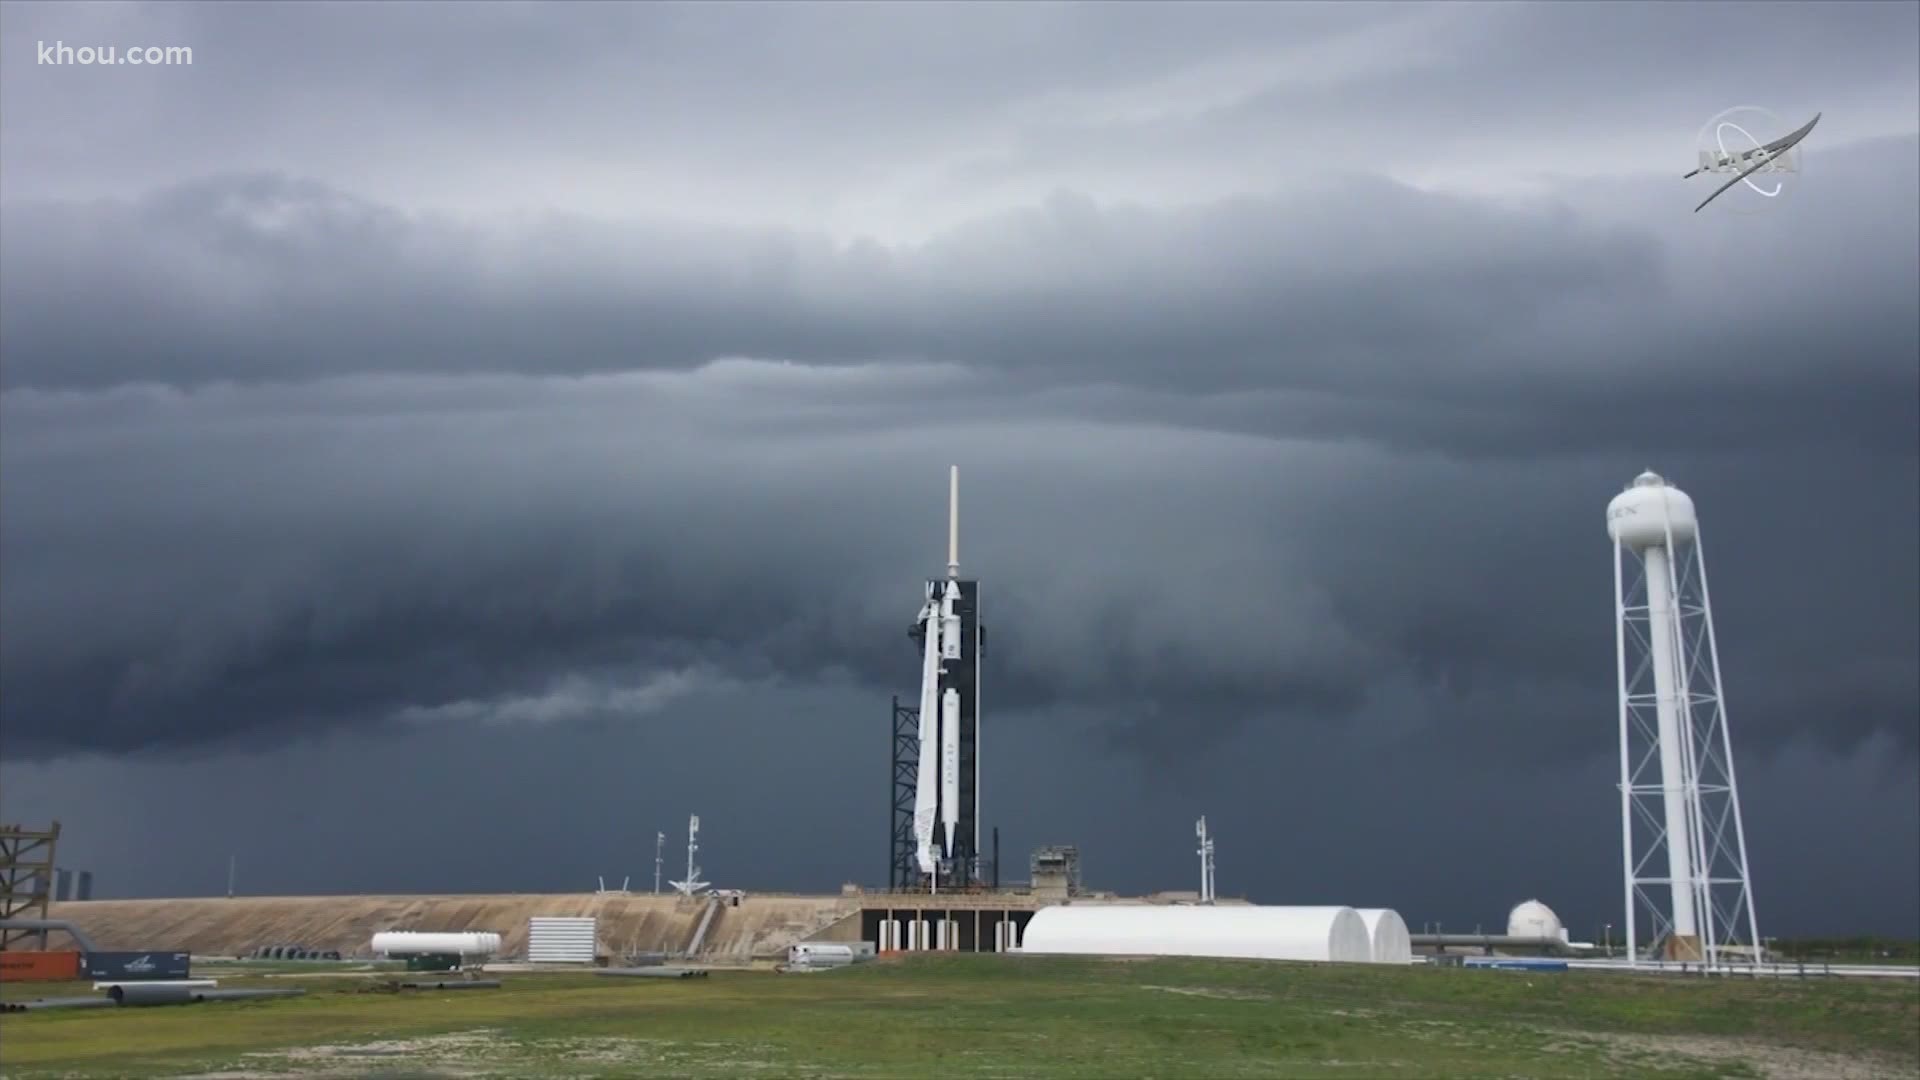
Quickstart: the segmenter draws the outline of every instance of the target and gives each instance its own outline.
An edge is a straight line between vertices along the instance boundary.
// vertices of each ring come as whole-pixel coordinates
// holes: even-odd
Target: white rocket
[[[936,816],[944,827],[944,853],[953,852],[959,807],[960,698],[957,689],[941,689],[944,660],[961,658],[961,621],[954,608],[960,597],[957,554],[958,466],[950,468],[949,558],[945,582],[929,581],[919,620],[924,629],[924,657],[919,717],[920,754],[917,775],[914,824],[919,864],[922,874],[934,874],[936,865],[934,827]]]
[[[957,689],[949,688],[943,691],[941,706],[941,784],[940,815],[945,833],[945,850],[951,855],[954,851],[955,832],[958,822],[959,794],[959,772],[960,695]],[[960,655],[960,621],[954,613],[954,606],[958,596],[958,584],[949,579],[942,607],[941,636],[943,659],[958,659]]]

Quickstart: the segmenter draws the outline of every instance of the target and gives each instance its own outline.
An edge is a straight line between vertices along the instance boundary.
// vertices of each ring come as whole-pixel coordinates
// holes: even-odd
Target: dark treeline
[[[1776,939],[1769,943],[1769,951],[1784,960],[1920,961],[1920,940],[1860,936],[1843,938]]]

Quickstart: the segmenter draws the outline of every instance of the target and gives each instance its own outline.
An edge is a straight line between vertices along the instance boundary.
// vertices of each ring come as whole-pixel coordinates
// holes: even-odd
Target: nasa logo
[[[1821,118],[1819,113],[1804,126],[1794,130],[1776,114],[1756,106],[1738,106],[1719,113],[1703,124],[1696,137],[1697,167],[1682,178],[1688,179],[1701,174],[1726,178],[1722,184],[1695,208],[1696,212],[1717,201],[1732,214],[1755,214],[1775,207],[1789,188],[1797,185],[1801,170],[1800,142]]]

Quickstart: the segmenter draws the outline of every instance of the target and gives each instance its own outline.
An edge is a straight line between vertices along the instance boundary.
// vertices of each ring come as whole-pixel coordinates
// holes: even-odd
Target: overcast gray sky
[[[1649,465],[1692,492],[1714,545],[1713,598],[1765,932],[1920,931],[1920,4],[1198,5],[4,5],[0,14],[0,814],[68,823],[62,849],[113,894],[213,891],[233,850],[256,891],[562,889],[651,868],[651,834],[702,813],[709,875],[725,886],[800,889],[882,879],[887,701],[918,678],[906,627],[943,556],[944,466],[962,466],[962,566],[984,582],[984,809],[1020,876],[1032,845],[1079,842],[1098,886],[1189,887],[1190,819],[1204,812],[1220,834],[1221,888],[1270,901],[1388,904],[1414,922],[1493,923],[1536,894],[1580,931],[1619,917],[1614,661],[1605,501]],[[1682,181],[1707,118],[1741,104],[1819,123],[1787,194],[1768,205],[1741,188],[1695,215],[1713,180]],[[38,64],[54,44],[190,46],[190,67]]]

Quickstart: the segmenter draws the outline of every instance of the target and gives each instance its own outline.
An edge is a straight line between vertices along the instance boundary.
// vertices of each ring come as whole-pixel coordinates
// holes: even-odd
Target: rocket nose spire
[[[954,465],[950,467],[949,510],[949,555],[947,568],[948,578],[953,579],[958,577],[958,466]]]

